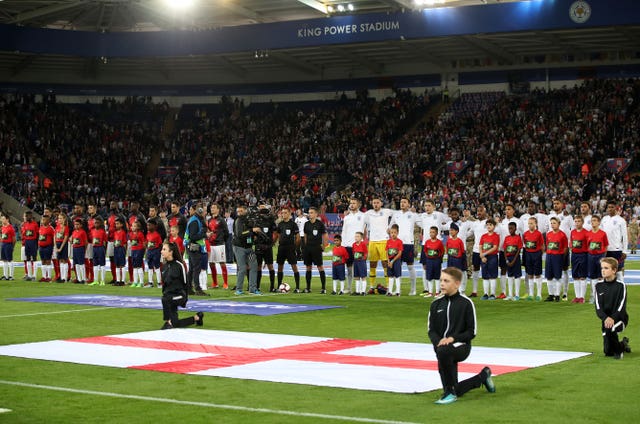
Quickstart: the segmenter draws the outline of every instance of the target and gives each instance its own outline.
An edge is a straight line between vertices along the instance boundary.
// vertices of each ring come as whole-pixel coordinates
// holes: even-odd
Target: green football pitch
[[[632,353],[617,361],[603,356],[599,322],[592,305],[535,302],[477,301],[478,333],[473,346],[593,352],[587,357],[495,377],[497,392],[491,395],[481,389],[470,392],[453,405],[441,406],[432,404],[440,395],[440,390],[417,394],[403,394],[134,370],[0,356],[0,423],[161,423],[170,422],[209,423],[319,423],[326,422],[419,423],[577,422],[606,423],[620,421],[633,422],[640,417],[637,390],[640,385],[638,354]],[[349,296],[330,296],[315,294],[244,297],[242,301],[330,305],[344,306],[336,309],[268,316],[207,314],[204,329],[209,329],[402,342],[426,343],[426,319],[430,300],[419,297]],[[138,290],[125,287],[95,287],[22,281],[22,270],[16,268],[16,282],[0,281],[0,345],[139,332],[159,329],[162,323],[160,310],[91,307],[87,306],[7,301],[11,298],[78,294],[160,295],[158,290]],[[631,318],[626,334],[631,339],[631,347],[640,349],[640,339],[636,319],[640,314],[640,286],[629,286],[628,307]],[[235,299],[230,291],[211,290],[212,298],[206,300]],[[628,262],[628,269],[640,269],[639,262]]]

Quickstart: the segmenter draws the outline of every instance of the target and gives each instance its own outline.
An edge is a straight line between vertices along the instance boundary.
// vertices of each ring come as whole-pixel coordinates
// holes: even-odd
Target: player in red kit
[[[10,223],[9,218],[5,215],[0,215],[0,224],[2,225],[0,235],[0,260],[2,261],[3,271],[3,275],[0,279],[5,280],[14,280],[13,252],[16,241],[16,236],[14,228]]]
[[[178,230],[178,236],[182,239],[184,239],[184,235],[186,231],[187,220],[185,216],[180,212],[180,204],[176,201],[172,201],[170,206],[171,214],[167,218],[169,227],[177,226]]]
[[[544,300],[560,302],[561,281],[565,258],[568,251],[568,241],[565,233],[560,230],[560,220],[556,217],[551,217],[549,221],[552,231],[548,232],[546,241],[547,247],[546,251],[545,274],[547,280],[549,296]]]
[[[60,268],[60,279],[55,280],[58,283],[63,283],[69,280],[69,249],[68,244],[70,232],[68,224],[68,218],[66,214],[60,213],[58,216],[55,232],[55,245],[56,255]]]
[[[338,294],[337,289],[337,283],[340,282],[340,288],[339,295],[344,294],[344,287],[346,276],[346,263],[349,258],[349,254],[345,247],[342,244],[342,236],[338,234],[334,236],[334,246],[332,250],[332,270],[333,290],[331,294],[334,295]]]
[[[572,277],[574,285],[575,297],[571,303],[584,303],[584,299],[586,292],[587,281],[586,280],[588,271],[587,267],[588,253],[588,231],[583,227],[584,223],[584,219],[582,215],[576,215],[574,218],[575,229],[571,230],[570,244],[572,272]]]
[[[142,249],[142,258],[139,252],[136,253],[136,259],[134,265],[134,256],[133,249],[130,249],[128,259],[129,273],[130,281],[133,281],[132,287],[142,287],[144,279],[144,241],[142,241],[142,245],[138,244],[137,250]],[[144,237],[147,232],[146,219],[143,214],[139,210],[139,202],[133,201],[130,205],[130,213],[128,219],[128,227],[129,231],[133,231],[134,223],[137,222],[139,227],[137,231],[140,231]],[[138,276],[135,275],[135,269],[139,267]]]
[[[93,283],[94,279],[94,262],[93,245],[91,242],[91,238],[90,236],[92,231],[95,227],[95,221],[97,216],[97,208],[94,203],[90,203],[87,208],[88,215],[86,219],[89,238],[89,243],[87,246],[86,258],[85,263],[87,275],[87,283]]]
[[[89,243],[92,247],[93,254],[92,265],[95,271],[94,280],[90,285],[98,285],[103,286],[105,285],[106,249],[108,241],[107,233],[104,228],[104,221],[99,215],[94,218],[93,224],[93,228],[90,232],[89,239]]]
[[[507,300],[511,300],[518,301],[520,298],[520,280],[522,276],[522,270],[520,257],[520,253],[523,247],[522,237],[516,233],[517,229],[517,224],[514,222],[508,222],[508,228],[509,234],[504,238],[503,247],[507,269],[508,289],[508,295]]]
[[[458,237],[460,226],[454,222],[450,223],[449,236],[446,241],[447,263],[447,267],[452,267],[460,269],[462,272],[462,279],[459,290],[461,294],[465,294],[467,279],[467,259],[465,249],[465,240],[463,240]]]
[[[123,222],[126,222],[126,218],[120,213],[117,202],[111,200],[110,205],[110,211],[106,223],[106,228],[108,239],[107,245],[106,254],[110,261],[110,267],[112,278],[110,284],[114,284],[115,282],[119,281],[116,277],[116,262],[114,258],[114,235],[116,231],[116,221],[119,217]]]
[[[387,240],[386,249],[388,260],[387,264],[388,268],[387,274],[389,278],[389,285],[387,291],[388,296],[397,295],[395,296],[400,296],[401,292],[402,257],[403,247],[403,241],[398,238],[399,228],[398,224],[392,224],[389,231],[390,238]],[[395,290],[394,287],[394,282],[395,284]]]
[[[182,239],[179,234],[179,227],[176,225],[170,227],[170,233],[168,239],[169,242],[177,244],[179,251],[181,255],[184,255],[185,251],[185,247]]]
[[[161,287],[161,274],[160,265],[161,254],[160,254],[163,241],[160,234],[157,230],[158,226],[156,220],[148,219],[147,226],[148,229],[146,241],[147,245],[147,254],[146,252],[148,269],[148,284],[144,287],[154,287],[153,280],[154,274],[156,278],[157,287]]]
[[[31,210],[24,213],[24,221],[21,228],[21,235],[24,252],[24,259],[26,267],[26,274],[24,278],[27,281],[34,281],[36,273],[35,268],[35,262],[37,258],[38,243],[37,242],[39,230],[39,225],[33,218],[33,214]]]
[[[356,291],[352,294],[359,295],[366,295],[366,275],[367,277],[366,263],[368,252],[367,244],[364,240],[364,234],[361,232],[355,232],[355,241],[352,246],[352,250],[354,258],[354,278],[356,281]]]
[[[88,241],[88,237],[86,232],[82,227],[82,220],[77,218],[74,222],[74,229],[71,235],[71,242],[73,250],[73,262],[75,266],[76,277],[75,284],[85,284],[86,280],[85,258],[86,252],[86,248]]]
[[[593,215],[591,221],[592,230],[588,233],[588,257],[587,261],[588,265],[588,278],[591,280],[592,292],[590,303],[593,303],[595,298],[595,286],[602,276],[600,259],[604,258],[607,251],[609,243],[607,235],[600,227],[601,219],[599,215]]]
[[[51,272],[53,268],[52,263],[52,258],[54,245],[55,231],[51,224],[51,217],[48,215],[43,215],[39,229],[38,236],[38,245],[41,261],[41,270],[42,276],[39,281],[46,282],[51,282],[52,279]]]
[[[444,246],[441,240],[437,238],[439,234],[439,230],[437,226],[432,226],[429,230],[429,238],[425,241],[420,260],[423,266],[427,283],[427,289],[423,296],[426,297],[431,297],[432,295],[436,296],[436,281],[440,279],[442,266],[442,259],[444,255]]]
[[[115,219],[115,231],[113,232],[114,256],[114,262],[116,269],[114,285],[119,286],[125,286],[125,272],[124,267],[126,263],[127,237],[127,233],[125,229],[126,221],[123,216]]]
[[[213,288],[217,288],[218,284],[216,264],[219,264],[222,276],[224,289],[228,289],[228,274],[226,264],[226,248],[225,244],[229,237],[228,227],[224,218],[221,213],[220,206],[214,203],[210,207],[211,216],[207,223],[207,237],[210,247],[208,258],[209,266],[212,274]]]
[[[529,283],[526,288],[528,296],[527,300],[534,300],[534,284],[536,289],[536,300],[541,300],[542,292],[542,253],[545,246],[543,237],[541,233],[537,228],[537,217],[530,217],[528,220],[528,230],[523,233],[523,247],[524,251],[523,260],[525,266],[525,270]]]
[[[128,235],[129,244],[131,253],[131,261],[133,269],[133,280],[131,280],[131,287],[143,287],[144,281],[143,261],[144,257],[146,240],[145,235],[142,230],[142,227],[140,221],[136,219],[133,223],[131,230]]]
[[[480,239],[480,256],[481,262],[484,293],[481,300],[496,300],[495,294],[498,275],[498,253],[500,241],[500,236],[494,232],[496,223],[493,219],[489,218],[486,223],[487,233],[483,234]]]

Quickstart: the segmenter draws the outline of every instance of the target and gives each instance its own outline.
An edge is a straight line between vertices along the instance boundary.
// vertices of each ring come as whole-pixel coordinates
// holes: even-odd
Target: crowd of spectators
[[[228,207],[240,200],[252,203],[259,199],[270,199],[274,206],[286,205],[307,207],[333,201],[331,195],[335,187],[350,182],[355,192],[361,193],[385,190],[394,184],[395,167],[409,167],[408,162],[389,168],[393,161],[388,155],[402,134],[425,113],[427,103],[423,96],[416,96],[407,91],[397,90],[394,96],[378,101],[368,97],[364,91],[354,99],[341,98],[337,101],[287,104],[252,105],[246,108],[238,101],[222,107],[207,108],[203,105],[189,108],[197,117],[189,116],[182,117],[176,137],[166,144],[164,165],[179,165],[179,171],[171,183],[158,178],[154,185],[154,192],[160,205],[178,193],[185,200],[192,198],[204,198]],[[305,164],[316,164],[309,172]]]
[[[560,197],[571,205],[589,199],[598,208],[609,197],[630,210],[640,205],[639,176],[631,172],[614,173],[606,168],[606,157],[632,158],[632,169],[640,160],[636,142],[640,135],[639,80],[590,80],[574,87],[516,95],[485,93],[459,96],[442,114],[429,117],[426,112],[433,98],[397,89],[391,97],[376,101],[360,91],[354,99],[344,96],[332,101],[248,105],[226,98],[218,105],[184,105],[172,136],[161,138],[162,124],[168,106],[155,104],[148,98],[129,98],[123,104],[107,98],[99,105],[61,105],[51,95],[38,102],[30,95],[0,95],[0,155],[4,165],[0,173],[2,189],[37,211],[45,205],[115,199],[125,203],[134,199],[166,208],[172,199],[184,203],[194,199],[220,203],[226,209],[240,202],[252,204],[264,198],[275,207],[286,205],[305,209],[314,204],[327,212],[342,212],[353,195],[367,202],[373,195],[381,195],[387,206],[398,207],[400,196],[409,196],[417,207],[422,199],[431,197],[442,211],[452,206],[474,211],[478,204],[485,204],[494,212],[500,212],[504,204],[513,203],[523,213],[530,200],[549,210],[553,197]],[[161,165],[173,167],[174,172],[144,180],[144,168],[155,153],[161,156]],[[45,180],[28,172],[31,166],[41,170]]]
[[[445,167],[427,182],[426,193],[442,205],[453,204],[458,207],[473,209],[479,204],[489,205],[496,211],[501,211],[505,203],[513,203],[519,211],[524,211],[528,202],[532,200],[548,211],[553,197],[559,197],[570,205],[575,205],[582,200],[591,200],[600,205],[606,198],[613,198],[627,209],[639,203],[638,178],[627,172],[616,174],[606,168],[606,158],[631,158],[635,161],[639,160],[636,142],[640,128],[640,110],[636,100],[640,91],[638,80],[592,80],[573,88],[554,90],[549,93],[538,90],[526,95],[505,96],[496,101],[492,107],[470,116],[464,115],[439,122],[406,137],[413,141],[430,140],[427,145],[444,155],[445,160],[466,161],[468,169],[459,175],[449,172]]]
[[[2,189],[30,208],[40,212],[46,206],[96,201],[100,198],[113,199],[125,199],[140,198],[143,188],[144,169],[154,149],[160,148],[159,139],[163,115],[161,107],[132,97],[119,104],[107,99],[100,105],[66,105],[55,102],[55,97],[47,96],[41,102],[37,102],[34,95],[2,95],[0,99],[0,155],[3,161],[0,184]]]

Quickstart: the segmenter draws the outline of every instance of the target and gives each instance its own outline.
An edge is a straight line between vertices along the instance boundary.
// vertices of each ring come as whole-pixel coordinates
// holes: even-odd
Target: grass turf
[[[286,423],[346,422],[364,418],[392,422],[585,422],[602,423],[625,417],[640,417],[640,409],[633,388],[640,387],[637,353],[630,353],[620,362],[603,356],[599,324],[592,306],[566,303],[477,301],[478,333],[473,345],[487,346],[595,352],[584,358],[496,377],[497,393],[489,394],[482,389],[472,391],[451,406],[433,405],[440,391],[418,394],[397,394],[223,378],[181,375],[14,358],[0,356],[0,406],[10,411],[0,414],[0,423],[153,422]],[[313,294],[307,295],[284,295],[242,298],[243,301],[323,304],[340,305],[345,308],[262,317],[249,315],[207,314],[204,328],[390,341],[426,342],[426,316],[430,301],[417,297],[388,298],[383,296],[354,297]],[[159,290],[21,282],[22,270],[16,269],[17,282],[0,281],[2,344],[8,344],[155,330],[162,324],[161,311],[137,309],[103,309],[72,305],[14,302],[7,298],[87,293],[142,295],[159,294]],[[632,325],[626,332],[633,348],[640,339],[634,324],[640,302],[640,286],[630,286],[628,304]],[[44,388],[9,385],[7,381],[101,393],[62,392]],[[230,291],[210,290],[213,299],[234,298]],[[151,397],[197,403],[195,404],[165,403]],[[104,393],[141,396],[136,399],[105,396]],[[232,410],[228,406],[235,406],[266,410]],[[639,269],[638,263],[628,262],[627,269]],[[355,418],[348,420],[319,416],[323,415]],[[314,288],[320,284],[314,279]]]

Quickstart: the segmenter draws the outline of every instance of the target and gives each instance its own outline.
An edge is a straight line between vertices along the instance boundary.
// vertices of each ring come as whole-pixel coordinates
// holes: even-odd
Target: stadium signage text
[[[348,34],[389,31],[396,31],[400,29],[400,21],[377,21],[375,22],[367,22],[357,25],[353,24],[318,27],[314,27],[298,28],[297,33],[297,38],[305,38],[327,36],[332,36]]]

